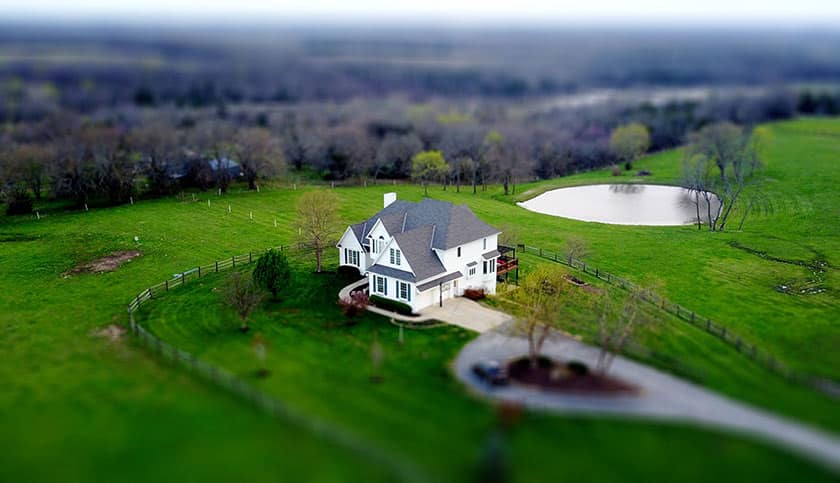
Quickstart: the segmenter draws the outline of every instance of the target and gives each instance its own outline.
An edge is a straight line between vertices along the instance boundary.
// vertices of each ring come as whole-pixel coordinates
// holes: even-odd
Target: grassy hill
[[[93,334],[108,323],[125,323],[125,304],[140,290],[195,264],[292,241],[293,202],[302,191],[279,186],[260,192],[165,199],[88,212],[49,213],[41,219],[0,217],[0,342],[4,363],[0,367],[0,425],[3,429],[0,480],[22,481],[61,478],[72,481],[179,478],[225,481],[230,479],[316,481],[388,479],[385,472],[371,469],[352,454],[286,424],[275,422],[221,391],[196,381],[180,370],[161,363],[130,339],[113,342]],[[517,187],[517,195],[505,197],[498,186],[481,193],[430,190],[432,197],[468,204],[489,223],[517,226],[523,243],[557,250],[571,234],[589,242],[591,263],[635,281],[658,279],[669,299],[726,324],[746,339],[778,354],[782,361],[802,372],[840,379],[840,282],[836,268],[840,260],[840,190],[840,121],[807,119],[771,125],[772,137],[766,156],[773,210],[748,219],[743,232],[710,233],[691,227],[628,227],[579,222],[527,212],[513,202],[550,187],[593,182],[633,181],[600,171]],[[263,383],[271,393],[417,460],[439,479],[463,480],[473,473],[494,421],[492,409],[468,396],[449,376],[445,365],[471,335],[451,328],[409,333],[405,349],[395,347],[393,327],[371,315],[349,328],[328,324],[341,317],[333,304],[335,281],[310,278],[312,290],[259,314],[254,324],[270,338],[273,376]],[[733,436],[682,427],[534,415],[525,417],[506,442],[519,480],[571,478],[624,481],[659,479],[788,480],[796,476],[815,481],[832,477],[793,457]],[[654,332],[639,334],[644,342],[691,365],[702,383],[726,394],[838,431],[840,424],[835,401],[771,375],[713,337],[676,320],[664,319]],[[213,289],[221,280],[209,278],[152,303],[142,316],[159,335],[243,374],[254,360],[247,342],[226,331],[231,315],[221,308]],[[369,216],[392,186],[338,189],[342,215],[350,222]],[[112,273],[65,275],[75,267],[117,250],[140,250],[143,255]],[[647,157],[636,166],[654,173],[644,181],[669,183],[679,175],[679,151]],[[375,332],[386,348],[386,384],[374,388],[365,380],[370,342]],[[792,295],[775,290],[780,283],[805,283],[815,276],[804,266],[816,260],[826,262],[818,283],[826,290],[816,295]],[[397,186],[400,199],[420,200],[421,187]]]

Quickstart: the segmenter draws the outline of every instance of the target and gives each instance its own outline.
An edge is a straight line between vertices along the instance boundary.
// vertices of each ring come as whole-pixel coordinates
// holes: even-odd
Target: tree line
[[[435,182],[460,190],[465,185],[474,192],[494,182],[503,185],[506,194],[514,193],[518,182],[559,176],[614,164],[631,170],[633,160],[649,150],[660,150],[683,144],[689,134],[719,121],[747,125],[796,115],[796,97],[788,91],[774,91],[762,96],[715,98],[702,102],[606,106],[572,109],[518,110],[511,104],[488,101],[474,103],[386,101],[282,106],[260,105],[198,109],[117,107],[89,116],[69,111],[53,112],[36,121],[8,123],[0,133],[0,184],[8,213],[28,213],[41,198],[64,200],[78,208],[90,203],[120,204],[138,197],[164,196],[188,188],[225,191],[236,181],[256,190],[259,180],[290,176],[307,179],[350,180],[413,179],[425,185]]]

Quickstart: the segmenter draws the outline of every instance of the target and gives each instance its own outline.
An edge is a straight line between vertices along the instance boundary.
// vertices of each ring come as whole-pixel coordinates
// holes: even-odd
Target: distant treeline
[[[87,113],[132,102],[139,106],[213,107],[222,104],[340,101],[398,95],[414,100],[479,98],[516,99],[572,93],[603,87],[783,85],[796,82],[829,83],[840,80],[840,57],[824,54],[840,50],[840,34],[835,32],[769,31],[640,30],[507,31],[500,29],[459,30],[361,26],[357,29],[328,27],[296,28],[113,28],[0,25],[0,80],[5,101],[0,108],[0,120],[30,121],[58,108]]]
[[[624,162],[610,147],[610,134],[619,126],[638,122],[648,129],[650,151],[682,145],[688,134],[714,122],[729,121],[745,125],[795,116],[798,107],[808,113],[829,112],[840,98],[779,90],[745,97],[718,97],[702,102],[674,102],[659,106],[648,104],[522,112],[514,105],[484,102],[460,110],[445,102],[419,104],[396,100],[339,104],[273,105],[248,105],[200,109],[122,107],[98,111],[93,117],[67,111],[51,112],[38,121],[7,123],[0,150],[0,173],[9,211],[28,212],[34,198],[65,199],[80,207],[88,203],[126,203],[133,197],[166,195],[187,188],[227,190],[230,184],[239,180],[254,189],[261,179],[291,176],[333,180],[408,179],[412,174],[412,158],[421,151],[440,150],[448,164],[446,172],[434,180],[446,184],[483,186],[495,182],[514,185],[517,181],[551,177]]]

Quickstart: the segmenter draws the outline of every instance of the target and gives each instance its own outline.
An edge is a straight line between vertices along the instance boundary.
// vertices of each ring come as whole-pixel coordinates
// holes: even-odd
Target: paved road
[[[487,388],[471,372],[471,367],[477,362],[488,359],[502,361],[528,353],[527,340],[513,333],[509,323],[497,329],[483,334],[464,347],[455,360],[455,375],[473,390],[489,398],[518,402],[532,408],[551,411],[617,415],[694,423],[706,426],[715,426],[757,437],[802,455],[840,473],[840,439],[826,432],[772,414],[725,397],[657,370],[621,357],[616,358],[610,370],[611,375],[643,388],[641,394],[636,396],[604,397],[561,395],[515,385],[498,388]],[[599,349],[567,337],[555,335],[544,344],[543,353],[559,360],[579,360],[594,368]]]

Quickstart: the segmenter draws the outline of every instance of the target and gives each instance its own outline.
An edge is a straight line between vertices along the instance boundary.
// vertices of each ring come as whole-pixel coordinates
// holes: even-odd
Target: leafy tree
[[[279,292],[289,285],[291,278],[291,272],[288,260],[283,252],[275,249],[271,249],[258,258],[253,274],[254,281],[262,288],[270,292],[274,300],[277,300]]]
[[[420,180],[423,185],[425,195],[428,195],[427,183],[432,180],[439,179],[449,172],[449,167],[441,151],[437,150],[418,152],[412,159],[412,178],[416,180]]]
[[[634,161],[648,150],[651,142],[648,128],[640,123],[632,123],[616,128],[612,133],[610,137],[610,149],[615,156],[625,163],[627,169],[631,169]]]
[[[180,139],[177,133],[169,123],[162,121],[153,121],[133,130],[129,138],[129,143],[135,151],[140,154],[140,168],[145,174],[150,186],[150,190],[153,195],[160,196],[169,192],[172,182],[171,176],[181,157]]]
[[[264,295],[262,291],[254,281],[251,275],[238,272],[234,272],[226,279],[223,294],[225,303],[234,308],[241,320],[240,332],[246,332],[250,329],[247,322],[248,317],[259,304],[262,300]]]
[[[338,208],[339,204],[338,196],[333,191],[309,191],[301,196],[297,203],[296,209],[297,215],[297,224],[300,231],[301,241],[309,246],[316,255],[316,272],[321,272],[323,251],[328,246],[333,243],[338,234],[339,226]]]

